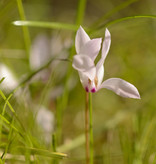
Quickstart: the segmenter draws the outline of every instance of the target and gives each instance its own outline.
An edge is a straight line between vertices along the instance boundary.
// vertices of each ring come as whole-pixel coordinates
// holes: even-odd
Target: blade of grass
[[[5,102],[2,112],[2,116],[4,116],[6,107],[7,106],[7,102],[8,102],[12,95],[13,94],[9,95],[9,96],[5,101]],[[0,142],[2,137],[1,136],[2,132],[3,120],[0,120]],[[3,78],[2,79],[3,81]]]
[[[85,135],[83,134],[79,136],[74,139],[68,143],[62,145],[58,147],[57,146],[57,150],[61,152],[65,152],[70,151],[80,146],[85,143]]]
[[[14,94],[10,94],[6,100],[5,101],[5,102],[2,112],[3,117],[5,113],[5,111],[7,104],[12,96]]]
[[[1,128],[2,130],[3,121],[4,121],[8,124],[10,125],[11,128],[9,132],[9,140],[10,140],[12,132],[13,129],[17,131],[22,138],[24,138],[25,141],[28,139],[29,142],[32,147],[32,142],[30,140],[28,135],[23,135],[23,133],[22,133],[13,126],[11,126],[13,124],[14,118],[13,116],[12,121],[13,122],[8,123],[10,122],[6,120],[8,119],[4,120],[1,116],[2,120],[1,121],[1,126],[0,133],[2,132]],[[5,118],[4,116],[6,107],[9,102],[9,100],[12,96],[14,94],[10,94],[6,100],[5,101],[4,108],[3,106],[2,116]],[[3,155],[4,157],[7,152],[8,152],[9,146],[9,142],[7,146],[6,144],[5,152],[3,153],[1,158],[3,158]],[[23,129],[25,130],[24,127]],[[4,161],[5,163],[5,158]],[[18,120],[19,122],[19,119]]]
[[[131,16],[118,19],[117,19],[113,21],[111,21],[105,24],[105,27],[118,23],[123,21],[132,19],[145,18],[152,18],[153,19],[154,18],[155,20],[156,16],[156,15],[138,15],[134,16]]]
[[[120,4],[114,8],[112,10],[108,11],[109,12],[105,14],[92,24],[90,28],[92,29],[97,27],[98,26],[107,19],[114,14],[123,9],[136,2],[137,1],[139,0],[129,0]]]
[[[12,113],[16,113],[15,112],[10,103],[9,104],[9,100],[8,102],[7,99],[3,92],[1,91],[3,90],[0,90],[0,94],[3,99],[3,101],[4,99],[12,112]]]
[[[14,21],[13,24],[17,26],[22,26],[26,27],[24,26],[35,27],[45,28],[58,29],[69,30],[76,31],[78,28],[78,26],[76,25],[64,23],[56,22],[49,22],[33,21]]]
[[[140,160],[144,158],[146,152],[149,145],[149,141],[151,140],[154,130],[155,132],[156,122],[156,118],[154,118],[150,121],[149,121],[144,129],[143,133],[140,140],[140,148],[139,146],[140,150],[140,158],[141,158]]]
[[[53,134],[52,137],[52,149],[55,153],[57,151],[57,147],[56,134]],[[58,164],[58,160],[54,159],[52,161],[53,164]]]
[[[5,99],[5,102],[8,106],[15,117],[24,131],[25,132],[26,132],[24,127],[20,120],[16,114],[12,106],[2,91],[3,90],[0,90],[0,94],[3,99],[4,101]],[[4,115],[0,115],[0,116],[7,124],[11,124],[8,122],[6,122],[8,121],[4,119],[6,118],[2,116]],[[18,131],[21,136],[23,137],[22,133]],[[10,97],[14,94],[12,93],[8,96]],[[15,128],[13,128],[15,130],[16,129],[17,132],[17,129]]]
[[[8,121],[5,117],[0,114],[0,118],[13,129],[20,134],[21,134],[19,130],[13,125],[12,124],[12,123]]]
[[[62,96],[58,98],[57,105],[57,135],[58,143],[59,143],[61,139],[62,129],[62,121],[63,113],[67,106],[68,100],[69,91],[68,90],[68,85],[69,79],[71,75],[72,71],[72,68],[70,64],[67,69],[67,71],[65,79],[64,90]],[[75,26],[77,27],[76,30],[77,30],[78,27],[76,26],[79,24],[81,24],[83,20],[84,16],[84,15],[86,4],[87,1],[85,0],[80,0],[79,3],[77,10],[77,14],[75,24],[76,24]],[[73,46],[72,44],[69,54],[69,59],[71,59],[74,54],[75,50],[74,44]],[[73,41],[75,37],[75,32],[73,35]]]
[[[23,162],[27,161],[25,160],[25,156],[23,155],[16,155],[7,153],[5,157],[6,161],[7,159],[8,161],[13,159],[14,160],[17,162],[18,161]],[[35,161],[34,160],[34,158],[32,155],[31,157],[31,162]],[[0,162],[2,161],[1,159]],[[0,153],[1,155],[1,151]],[[3,162],[1,163],[3,164]]]
[[[44,156],[52,158],[61,159],[65,158],[66,156],[67,158],[67,155],[63,153],[56,152],[52,152],[47,150],[34,148],[24,147],[18,147],[18,149],[20,149],[22,151],[26,151],[26,150],[30,151],[31,154]]]
[[[98,27],[96,30],[100,30],[109,26],[119,23],[124,21],[133,19],[146,18],[156,19],[156,15],[137,15],[135,16],[131,16],[118,19],[111,21],[108,22]]]
[[[87,0],[79,0],[79,2],[77,12],[76,24],[79,25],[81,25],[83,22],[84,17],[85,13],[86,4]]]
[[[5,78],[4,76],[0,81],[0,85],[2,83]]]
[[[2,155],[1,158],[2,159],[3,159],[4,164],[5,162],[5,157],[7,153],[12,142],[12,137],[13,131],[12,127],[9,132],[8,139],[9,142],[8,143],[5,148],[5,150]],[[12,119],[12,123],[13,125],[14,118]]]
[[[29,59],[29,55],[31,43],[30,36],[28,28],[29,27],[23,26],[23,31],[25,46],[26,50],[28,59]],[[22,2],[22,0],[16,0],[18,8],[19,13],[21,20],[24,20],[22,21],[26,20],[25,14]]]

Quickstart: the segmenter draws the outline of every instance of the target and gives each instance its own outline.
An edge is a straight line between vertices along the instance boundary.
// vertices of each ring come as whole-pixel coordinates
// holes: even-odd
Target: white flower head
[[[133,98],[140,99],[140,96],[138,91],[136,87],[128,82],[119,78],[111,78],[103,82],[104,72],[104,67],[103,65],[106,57],[109,51],[110,46],[111,42],[111,37],[110,33],[108,29],[106,29],[105,34],[105,38],[102,44],[101,57],[101,58],[96,65],[95,65],[94,61],[99,53],[101,46],[102,38],[90,39],[90,38],[81,26],[80,27],[77,32],[76,36],[75,41],[76,54],[73,59],[73,65],[72,63],[73,68],[77,70],[79,74],[80,78],[80,80],[84,88],[87,92],[93,92],[93,93],[101,89],[102,88],[106,88],[113,91],[117,94],[123,97]]]
[[[31,48],[30,57],[30,66],[32,70],[36,70],[38,69],[49,61],[50,57],[50,47],[49,40],[47,36],[43,34],[41,34],[37,36],[34,41]]]
[[[0,63],[0,79],[2,79],[4,77],[5,78],[1,84],[0,86],[5,89],[7,90],[11,90],[16,88],[18,84],[18,82],[16,78],[8,67],[4,64]]]
[[[54,116],[52,112],[46,108],[42,106],[41,106],[37,114],[37,120],[38,124],[42,127],[45,132],[49,132],[51,133],[53,131],[54,127]]]
[[[49,110],[43,106],[39,107],[39,108],[36,119],[37,122],[40,126],[44,134],[44,138],[47,143],[50,143],[51,141],[51,134],[53,133],[54,129],[54,114]]]

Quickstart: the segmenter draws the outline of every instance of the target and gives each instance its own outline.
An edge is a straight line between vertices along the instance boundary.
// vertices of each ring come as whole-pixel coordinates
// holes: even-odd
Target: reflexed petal
[[[80,53],[80,54],[84,54],[89,56],[94,61],[97,56],[99,52],[100,51],[102,38],[96,38],[98,39],[93,39],[89,41],[81,48]]]
[[[76,35],[75,42],[75,46],[77,54],[79,54],[82,47],[89,41],[90,41],[90,38],[89,37],[82,27],[80,25],[80,27],[77,32]]]
[[[91,80],[93,80],[95,78],[96,70],[94,63],[91,58],[85,55],[75,55],[73,58],[73,65],[72,63],[73,68],[79,71],[80,72],[81,72],[85,75]]]
[[[123,97],[132,98],[140,99],[140,96],[138,91],[136,87],[128,82],[126,82],[126,81],[119,78],[111,78],[107,80],[102,83],[101,85],[98,89],[98,90],[102,88],[106,88],[113,91],[118,95]]]
[[[109,31],[108,30],[107,28],[105,32],[105,37],[102,47],[102,54],[101,58],[97,64],[97,68],[98,70],[101,66],[102,64],[103,66],[106,57],[109,51],[110,46],[111,42],[111,36]]]

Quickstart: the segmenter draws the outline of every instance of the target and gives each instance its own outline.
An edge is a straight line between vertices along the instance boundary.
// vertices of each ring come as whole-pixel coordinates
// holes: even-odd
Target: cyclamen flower
[[[106,88],[113,91],[118,95],[123,97],[140,99],[140,96],[138,91],[136,87],[128,82],[122,79],[118,78],[112,78],[108,79],[103,82],[104,72],[104,65],[103,67],[104,62],[109,50],[111,42],[111,37],[110,32],[106,28],[105,34],[105,38],[102,44],[101,57],[101,58],[97,63],[95,66],[94,62],[95,60],[100,51],[101,47],[102,38],[90,39],[90,38],[81,26],[80,27],[77,32],[76,36],[75,41],[76,54],[73,59],[73,65],[72,63],[73,68],[77,70],[79,74],[81,83],[86,91],[87,92],[93,92],[93,93],[98,91],[102,88]]]

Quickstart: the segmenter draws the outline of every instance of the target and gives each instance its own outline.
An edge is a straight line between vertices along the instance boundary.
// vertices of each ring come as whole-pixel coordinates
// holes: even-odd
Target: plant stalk
[[[89,140],[90,152],[90,164],[93,164],[94,163],[93,158],[94,158],[93,155],[93,149],[94,151],[93,144],[93,123],[92,108],[92,93],[89,93],[89,136],[90,142]]]
[[[86,92],[86,97],[85,112],[85,134],[86,142],[85,146],[86,150],[86,164],[89,164],[89,94],[90,93]]]

